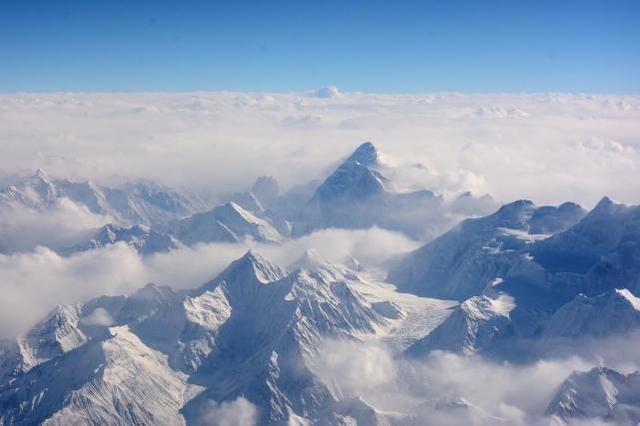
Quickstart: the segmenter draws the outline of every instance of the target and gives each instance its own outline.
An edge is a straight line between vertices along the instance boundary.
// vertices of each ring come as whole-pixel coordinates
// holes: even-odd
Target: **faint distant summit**
[[[366,167],[374,166],[378,165],[379,159],[379,155],[377,150],[372,142],[365,142],[358,147],[346,161],[347,162],[357,162]]]
[[[312,96],[318,98],[337,98],[342,96],[341,92],[339,90],[336,86],[327,86],[318,89],[312,92]]]

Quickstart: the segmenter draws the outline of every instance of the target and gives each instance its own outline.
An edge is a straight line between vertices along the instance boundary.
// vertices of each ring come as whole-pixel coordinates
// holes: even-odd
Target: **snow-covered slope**
[[[577,222],[584,214],[582,208],[572,203],[566,203],[558,207],[536,207],[530,201],[522,200],[505,205],[492,215],[477,219],[468,219],[450,231],[405,257],[400,263],[389,272],[388,280],[398,285],[401,290],[428,296],[461,300],[480,294],[495,283],[496,279],[503,277],[521,260],[531,244],[537,239],[544,238],[548,234],[537,234],[541,231],[550,232],[562,231]]]
[[[80,241],[68,248],[59,251],[64,254],[70,254],[75,252],[96,249],[120,242],[124,242],[142,254],[146,255],[160,252],[164,252],[179,248],[182,244],[173,237],[173,236],[159,233],[144,225],[137,225],[130,227],[123,227],[111,224],[107,224],[100,228],[91,232]]]
[[[272,242],[282,241],[283,237],[273,225],[267,220],[259,217],[244,209],[234,202],[229,202],[204,213],[199,213],[184,219],[170,222],[161,228],[161,229],[174,236],[184,243],[190,245],[205,242],[238,242],[247,237],[251,237],[257,241]]]
[[[128,296],[103,296],[92,300],[82,305],[58,305],[41,321],[35,325],[23,335],[13,340],[0,341],[0,383],[28,371],[38,365],[61,355],[86,343],[92,336],[104,334],[109,326],[116,325],[137,324],[154,314],[162,307],[176,300],[179,295],[169,288],[151,283]]]
[[[134,182],[115,188],[98,185],[90,181],[72,181],[64,179],[52,179],[44,171],[39,169],[34,175],[21,178],[14,184],[0,191],[0,207],[5,203],[41,210],[50,206],[57,200],[64,197],[85,206],[93,213],[108,216],[124,224],[142,224],[151,225],[186,216],[206,208],[206,202],[194,195],[179,192],[160,185],[148,182]]]
[[[85,304],[60,308],[13,345],[15,358],[4,350],[2,356],[5,379],[0,390],[0,404],[3,424],[38,422],[47,418],[54,424],[81,422],[89,424],[112,423],[179,424],[186,419],[196,420],[209,401],[227,401],[243,395],[258,406],[265,422],[276,422],[299,416],[317,416],[335,399],[308,366],[325,337],[353,339],[385,329],[392,320],[375,310],[349,283],[358,276],[346,268],[308,260],[291,272],[266,260],[256,253],[248,252],[213,280],[190,292],[182,294],[151,284],[130,296],[100,297]],[[202,391],[187,403],[187,380]]]
[[[93,339],[86,344],[38,366],[9,384],[0,387],[0,424],[38,424],[57,425],[80,424],[101,424],[124,425],[138,424],[177,425],[184,424],[184,420],[179,411],[188,395],[185,375],[174,371],[169,368],[163,355],[146,347],[140,340],[125,327],[113,327],[102,337]]]
[[[575,420],[597,420],[611,422],[617,425],[637,425],[640,421],[640,372],[636,372],[626,375],[605,367],[598,367],[586,372],[573,372],[564,382],[547,408],[547,414],[555,417],[564,423],[569,423]]]
[[[636,297],[627,289],[617,290],[591,297],[582,294],[578,295],[575,299],[558,309],[549,320],[544,330],[544,337],[584,338],[593,337],[603,337],[628,332],[640,327],[640,298]]]
[[[229,305],[230,315],[217,331],[216,344],[193,376],[208,389],[185,409],[187,413],[195,413],[206,399],[218,400],[244,395],[252,401],[258,401],[266,420],[277,421],[285,419],[289,409],[298,414],[308,415],[316,412],[331,400],[331,395],[309,370],[308,364],[322,337],[339,337],[346,338],[363,333],[371,333],[386,320],[370,308],[366,302],[344,281],[328,281],[334,271],[327,272],[299,269],[289,273],[251,252],[233,264],[216,279],[204,285],[199,292],[214,292]]]
[[[13,340],[0,342],[0,383],[28,371],[35,366],[58,356],[83,344],[88,340],[84,333],[78,328],[81,316],[81,307],[77,305],[59,305],[44,319],[29,330],[25,335]]]
[[[629,206],[614,203],[605,196],[592,211],[573,227],[536,244],[531,250],[536,262],[554,274],[558,286],[563,285],[571,292],[595,295],[618,288],[626,288],[636,293],[640,292],[640,264],[637,260],[640,255],[640,206]]]
[[[509,338],[512,333],[509,313],[515,306],[512,298],[504,294],[495,299],[484,296],[475,296],[456,307],[453,313],[447,319],[428,335],[410,347],[407,352],[413,356],[422,356],[433,350],[439,349],[467,354],[478,352],[495,345],[498,340]]]

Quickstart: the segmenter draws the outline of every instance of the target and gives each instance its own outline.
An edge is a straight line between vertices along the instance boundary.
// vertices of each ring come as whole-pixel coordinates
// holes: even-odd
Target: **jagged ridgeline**
[[[249,191],[220,196],[217,201],[146,182],[131,183],[118,188],[52,178],[39,171],[0,191],[0,209],[22,209],[45,214],[66,199],[110,220],[100,227],[85,230],[70,244],[50,248],[67,258],[125,243],[146,260],[160,253],[192,253],[200,244],[219,243],[235,248],[250,243],[266,252],[283,254],[276,249],[328,228],[356,231],[376,227],[401,234],[419,248],[373,266],[351,256],[329,262],[316,252],[288,250],[286,260],[275,263],[253,248],[225,267],[221,273],[193,289],[177,290],[171,282],[151,283],[130,294],[103,296],[58,306],[23,334],[0,342],[0,425],[46,424],[137,425],[215,424],[223,413],[240,412],[253,423],[283,425],[473,425],[582,424],[577,422],[636,425],[640,422],[640,383],[638,375],[640,312],[640,207],[617,204],[605,196],[590,212],[570,200],[556,206],[538,206],[526,199],[499,205],[488,195],[440,194],[427,188],[407,192],[393,179],[399,175],[369,141],[347,156],[322,180],[283,191],[273,177],[259,177]],[[543,391],[531,378],[529,400],[522,404],[511,390],[511,381],[485,372],[526,371],[534,376],[549,367],[554,385]],[[511,399],[507,408],[491,395],[499,386]],[[6,254],[20,251],[4,241],[0,247]],[[478,375],[463,368],[471,364]],[[474,380],[467,388],[459,383]]]
[[[445,230],[461,217],[477,216],[491,212],[497,206],[489,194],[478,197],[464,191],[448,199],[428,189],[410,192],[398,191],[389,175],[397,175],[397,170],[385,164],[373,144],[368,142],[361,145],[349,156],[322,183],[311,182],[282,193],[276,180],[271,177],[259,177],[249,191],[225,195],[221,204],[211,206],[210,197],[199,196],[189,191],[176,190],[146,182],[135,182],[114,189],[89,182],[74,182],[64,179],[52,179],[39,169],[35,175],[24,178],[0,192],[0,209],[20,207],[45,213],[63,199],[68,199],[111,221],[96,229],[89,229],[73,237],[73,243],[50,245],[50,248],[66,255],[123,242],[144,255],[168,251],[201,243],[235,243],[249,239],[259,242],[275,243],[326,228],[367,229],[374,226],[402,233],[413,239],[427,239]],[[16,247],[0,244],[0,251],[8,252],[15,251]]]

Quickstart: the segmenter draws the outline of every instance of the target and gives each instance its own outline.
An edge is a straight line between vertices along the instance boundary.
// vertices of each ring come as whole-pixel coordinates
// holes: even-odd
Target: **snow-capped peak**
[[[365,142],[358,147],[344,163],[357,162],[362,165],[366,167],[376,166],[379,165],[379,154],[372,142]]]
[[[248,250],[243,256],[230,264],[212,283],[218,283],[223,281],[229,283],[252,283],[258,285],[267,284],[282,279],[288,275],[288,270],[271,262],[253,250]],[[205,284],[205,286],[210,286],[210,284]]]

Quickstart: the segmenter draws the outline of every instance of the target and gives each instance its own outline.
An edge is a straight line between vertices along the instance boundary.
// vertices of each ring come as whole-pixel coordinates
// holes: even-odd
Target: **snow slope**
[[[605,367],[597,367],[587,372],[573,372],[564,382],[547,408],[547,414],[554,416],[564,422],[568,423],[573,420],[598,420],[610,422],[619,425],[637,425],[640,420],[640,373],[636,372],[626,375]]]

